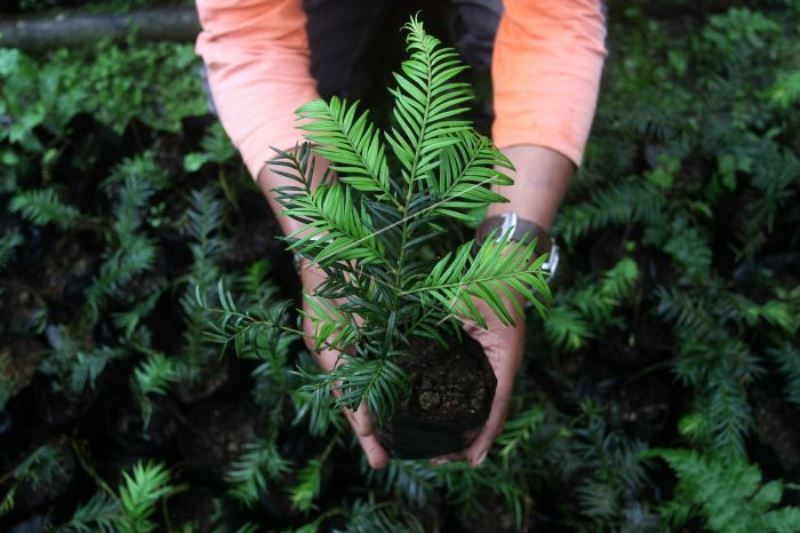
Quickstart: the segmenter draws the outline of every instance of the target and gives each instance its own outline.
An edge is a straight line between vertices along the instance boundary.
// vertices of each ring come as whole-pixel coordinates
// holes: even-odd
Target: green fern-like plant
[[[0,271],[2,271],[11,260],[13,258],[15,249],[23,243],[22,235],[17,231],[12,231],[0,237]]]
[[[232,467],[226,475],[226,481],[230,484],[229,494],[234,498],[247,506],[251,506],[258,502],[261,495],[267,492],[271,483],[279,480],[289,472],[291,464],[281,456],[273,443],[269,441],[258,440],[247,444],[245,453],[235,461]]]
[[[294,508],[301,511],[309,511],[315,508],[314,500],[319,494],[321,486],[322,474],[322,463],[316,459],[312,459],[297,473],[298,481],[290,490],[290,499]]]
[[[151,461],[139,461],[122,472],[122,479],[116,490],[100,477],[92,464],[88,449],[82,441],[72,441],[72,447],[84,471],[97,483],[99,490],[86,501],[78,505],[70,519],[56,527],[46,529],[62,533],[114,532],[135,533],[146,533],[159,530],[159,526],[153,518],[160,503],[166,513],[167,505],[166,500],[171,496],[186,489],[185,485],[174,485],[170,470],[162,463]]]
[[[122,516],[118,519],[118,530],[123,532],[138,533],[146,533],[156,530],[157,526],[151,519],[157,504],[161,499],[166,498],[178,491],[180,487],[171,485],[171,475],[168,469],[162,464],[150,462],[146,463],[140,463],[133,466],[130,472],[123,472],[124,482],[119,491],[119,499],[122,512]]]
[[[786,380],[785,390],[787,399],[795,404],[800,405],[800,351],[796,346],[786,345],[779,349],[774,349],[769,352],[772,357],[779,366]]]
[[[156,243],[143,229],[146,215],[145,209],[156,190],[149,178],[137,172],[125,173],[130,164],[117,170],[105,183],[106,188],[117,189],[116,184],[120,182],[117,201],[114,206],[114,222],[107,236],[108,244],[103,264],[93,282],[86,292],[85,317],[86,326],[91,327],[98,321],[106,299],[111,295],[124,293],[123,287],[137,276],[151,269],[155,263],[158,250]]]
[[[44,444],[34,450],[15,467],[8,477],[12,477],[13,483],[1,493],[0,502],[0,517],[11,512],[15,507],[19,491],[24,486],[30,491],[36,491],[50,484],[68,480],[71,474],[68,448],[61,445],[55,444]]]
[[[184,383],[193,384],[199,381],[203,376],[203,371],[215,358],[216,350],[206,342],[206,328],[211,319],[208,310],[199,305],[197,297],[198,291],[203,295],[208,292],[213,292],[220,273],[219,266],[223,250],[223,241],[219,233],[224,219],[224,204],[219,198],[215,188],[208,187],[192,192],[190,196],[190,209],[187,214],[186,231],[191,238],[190,249],[194,260],[188,275],[188,284],[181,298],[181,305],[185,314],[186,327],[183,335],[185,343],[177,368],[178,380]]]
[[[153,413],[152,395],[164,396],[168,392],[170,385],[177,381],[177,372],[175,362],[160,352],[150,352],[148,356],[134,371],[130,379],[132,390],[142,411],[142,415],[145,428],[148,426]]]
[[[423,24],[415,17],[405,26],[409,56],[395,76],[393,125],[383,133],[356,104],[336,99],[311,102],[297,110],[308,142],[293,152],[282,152],[272,165],[274,172],[294,182],[274,190],[287,215],[303,223],[303,228],[287,236],[290,249],[324,270],[328,279],[312,294],[307,294],[316,348],[356,349],[332,375],[318,377],[315,385],[328,390],[338,385],[343,394],[335,400],[341,406],[353,407],[364,401],[379,418],[390,412],[403,395],[404,372],[396,362],[414,336],[444,342],[444,335],[460,336],[459,316],[487,325],[475,301],[482,300],[503,323],[511,324],[522,311],[517,295],[521,295],[541,313],[550,295],[541,266],[547,257],[534,258],[534,245],[503,242],[504,235],[494,235],[475,252],[472,240],[452,250],[446,238],[458,222],[473,220],[475,210],[506,199],[489,188],[493,185],[509,185],[513,181],[502,171],[513,168],[508,159],[460,117],[472,97],[469,85],[456,79],[466,68],[455,52],[424,31]],[[331,163],[320,184],[313,188],[311,179],[316,161],[311,151]],[[337,307],[329,302],[333,297],[347,300]]]
[[[614,311],[634,293],[639,277],[639,270],[636,262],[631,257],[625,257],[609,270],[603,273],[599,280],[582,284],[580,289],[569,289],[561,291],[556,303],[549,312],[545,325],[545,331],[550,341],[564,350],[576,350],[585,346],[589,339],[595,337],[610,325],[620,325],[621,321],[614,315]]]
[[[724,457],[698,454],[695,450],[677,449],[653,449],[642,453],[648,457],[659,457],[665,460],[676,473],[678,480],[674,498],[661,506],[660,511],[665,520],[679,529],[692,517],[702,518],[705,528],[709,531],[731,533],[757,531],[775,533],[791,532],[800,530],[800,507],[779,507],[785,485],[779,480],[763,483],[759,467],[740,460],[732,461]]]
[[[69,327],[52,325],[46,330],[54,348],[43,358],[39,365],[39,370],[52,378],[50,386],[53,390],[63,393],[68,399],[77,400],[87,390],[93,388],[97,379],[112,361],[123,356],[124,352],[121,348],[105,346],[98,347],[88,346]]]
[[[9,210],[19,213],[27,220],[36,225],[43,225],[54,222],[59,228],[66,230],[78,223],[81,217],[80,211],[74,207],[63,203],[53,188],[20,192],[10,201]]]
[[[393,502],[385,502],[381,503],[357,501],[353,506],[349,515],[347,526],[344,531],[348,533],[388,533],[392,532],[409,533],[418,533],[426,530],[415,515]]]
[[[90,533],[99,531],[103,533],[112,533],[117,531],[117,522],[121,516],[119,502],[106,492],[98,491],[84,504],[78,507],[69,521],[55,529],[60,533]]]

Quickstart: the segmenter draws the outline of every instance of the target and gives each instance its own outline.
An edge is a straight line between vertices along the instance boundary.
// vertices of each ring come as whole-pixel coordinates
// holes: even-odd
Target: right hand
[[[389,455],[378,441],[373,431],[366,403],[362,402],[355,411],[347,408],[341,409],[354,431],[370,466],[376,469],[384,468],[389,463]],[[272,190],[281,185],[297,185],[286,178],[273,172],[269,165],[265,165],[258,175],[257,182],[275,214],[284,234],[288,235],[302,228],[302,223],[283,215],[281,205],[275,200]],[[339,362],[340,353],[336,350],[324,349],[317,355],[314,349],[313,326],[310,319],[304,318],[303,322],[304,340],[308,349],[312,353],[323,371],[331,372]],[[313,295],[316,289],[325,279],[325,274],[320,268],[304,258],[300,267],[300,276],[304,293]],[[328,168],[328,163],[322,158],[316,158],[314,167],[315,173],[312,181],[317,185]],[[304,298],[303,308],[306,313],[312,313]],[[341,394],[338,389],[334,389],[334,394]]]
[[[346,408],[342,408],[343,413],[353,429],[370,466],[375,469],[382,469],[387,465],[390,459],[388,453],[379,442],[373,431],[366,403],[362,402],[356,411]],[[341,362],[339,358],[340,352],[330,349],[323,348],[319,354],[315,354],[314,347],[313,326],[309,317],[304,317],[303,324],[303,329],[305,333],[304,340],[309,351],[316,355],[316,359],[321,368],[326,372],[330,372]],[[315,290],[325,279],[325,274],[319,267],[310,263],[306,258],[301,261],[300,273],[304,294],[314,294]],[[305,313],[312,313],[307,303],[304,299],[303,306]],[[338,389],[334,389],[334,394],[341,394]]]

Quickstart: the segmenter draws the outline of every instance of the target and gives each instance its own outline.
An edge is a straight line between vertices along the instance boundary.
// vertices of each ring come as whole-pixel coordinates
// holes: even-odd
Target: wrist
[[[505,212],[500,215],[494,216],[487,216],[477,229],[472,253],[477,253],[485,241],[490,238],[500,241],[531,243],[535,241],[535,249],[528,265],[532,264],[539,256],[547,254],[546,260],[541,266],[542,270],[551,278],[555,274],[559,261],[559,249],[557,245],[543,227],[512,212]]]
[[[478,248],[489,238],[495,239],[499,242],[506,240],[527,243],[535,242],[535,256],[549,253],[552,247],[552,242],[548,231],[541,226],[513,212],[506,211],[499,215],[486,217],[478,227],[476,232],[475,243]]]
[[[538,203],[528,202],[526,203],[518,202],[499,203],[491,204],[487,209],[485,220],[500,217],[505,217],[509,215],[515,215],[518,219],[528,221],[536,225],[549,234],[556,214],[558,209],[558,204],[541,205]]]
[[[279,224],[284,235],[290,235],[304,228],[305,224],[290,217],[283,214],[283,207],[275,198],[274,189],[281,186],[297,186],[297,183],[286,177],[272,171],[270,162],[267,162],[258,173],[256,181],[260,189],[267,200]],[[314,173],[311,180],[312,185],[312,189],[316,187],[328,170],[329,166],[329,162],[320,156],[314,155]]]
[[[514,180],[513,185],[493,187],[493,190],[507,198],[508,202],[491,204],[487,210],[487,217],[496,216],[509,212],[515,213],[521,218],[531,221],[549,232],[561,202],[575,169],[574,163],[563,154],[542,146],[520,145],[505,148],[501,151],[513,162],[515,169],[510,175]]]

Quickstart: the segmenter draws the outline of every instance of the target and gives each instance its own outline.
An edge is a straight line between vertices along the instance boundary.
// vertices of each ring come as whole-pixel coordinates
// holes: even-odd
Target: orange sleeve
[[[524,144],[540,145],[561,152],[579,166],[592,123],[606,51],[605,44],[606,27],[601,0],[505,0],[505,10],[497,33],[492,64],[495,117],[492,131],[495,142],[499,148]]]
[[[195,47],[206,63],[211,92],[223,126],[242,156],[251,175],[255,178],[267,160],[275,155],[270,145],[282,149],[292,148],[302,138],[302,133],[296,129],[294,110],[301,105],[318,97],[315,81],[310,73],[310,54],[306,31],[306,19],[301,0],[196,0],[202,29]]]

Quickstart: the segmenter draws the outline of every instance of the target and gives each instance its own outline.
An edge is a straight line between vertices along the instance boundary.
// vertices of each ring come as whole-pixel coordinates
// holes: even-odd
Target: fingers
[[[374,469],[382,469],[387,465],[390,459],[388,453],[379,442],[373,432],[367,409],[366,403],[362,402],[356,411],[346,408],[342,410],[351,426],[356,436],[370,466]]]
[[[429,461],[431,465],[436,466],[441,466],[453,462],[465,460],[465,451],[454,453],[436,457],[430,459]]]
[[[374,434],[367,409],[366,403],[362,402],[356,411],[344,407],[342,411],[352,428],[356,436],[370,466],[375,469],[382,469],[388,464],[390,457]],[[306,293],[313,294],[315,289],[325,280],[325,274],[319,267],[309,264],[305,259],[302,264],[301,276]],[[324,372],[332,372],[337,365],[342,363],[339,351],[323,348],[317,355],[317,361]],[[310,352],[315,353],[312,321],[306,317],[303,321],[303,327],[305,335],[304,340]],[[341,391],[334,387],[333,392],[336,396],[341,396]],[[361,325],[363,321],[360,317],[356,316],[357,325]],[[304,301],[304,311],[309,312],[308,304]],[[343,300],[335,302],[339,305]]]
[[[366,410],[366,405],[363,401],[355,412],[354,410],[348,408],[342,409],[357,436],[362,437],[367,437],[373,435],[372,426]]]
[[[356,436],[370,466],[375,469],[385,468],[390,459],[388,454],[378,441],[373,432],[366,404],[362,402],[356,411],[344,407],[342,411],[352,428]],[[317,355],[317,360],[321,368],[326,372],[331,372],[337,365],[342,363],[339,351],[324,349]],[[332,393],[339,397],[342,393],[340,388],[333,388]]]
[[[498,384],[494,399],[492,403],[490,414],[486,423],[479,434],[466,450],[465,455],[469,463],[473,468],[479,466],[485,459],[494,440],[501,432],[507,416],[510,403],[513,386],[513,380],[500,380],[498,377]]]
[[[365,437],[359,436],[358,439],[370,467],[377,470],[383,469],[388,465],[390,458],[388,454],[380,444],[375,436],[371,435],[372,436]]]
[[[374,469],[382,469],[389,463],[390,458],[388,453],[379,442],[374,434],[367,407],[366,402],[362,402],[356,411],[346,407],[342,407],[342,412],[353,430],[365,455],[369,465]],[[340,389],[334,389],[333,394],[340,397],[341,393]]]
[[[524,348],[524,321],[520,320],[513,326],[501,325],[497,319],[490,321],[488,329],[483,329],[471,322],[464,322],[464,330],[481,344],[497,379],[497,385],[489,416],[484,426],[476,438],[465,451],[466,458],[472,467],[479,466],[485,459],[494,440],[502,431],[509,410],[515,378],[520,365]],[[478,307],[486,306],[484,302],[477,302]]]
[[[466,460],[472,468],[476,468],[483,463],[495,439],[502,431],[508,413],[513,387],[513,379],[499,378],[497,388],[488,419],[478,434],[469,446],[463,451],[430,459],[430,463],[434,466],[440,466],[452,462]]]

